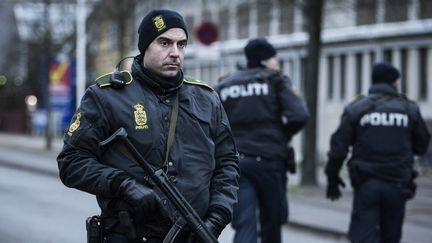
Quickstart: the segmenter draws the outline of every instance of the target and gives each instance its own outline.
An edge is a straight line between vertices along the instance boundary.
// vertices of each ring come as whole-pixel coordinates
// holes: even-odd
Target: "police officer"
[[[290,80],[279,71],[275,48],[264,38],[256,38],[249,41],[244,49],[247,60],[247,68],[241,69],[226,77],[222,78],[216,87],[228,116],[240,156],[240,163],[241,173],[239,195],[239,202],[235,207],[232,225],[235,230],[234,243],[248,243],[257,242],[258,237],[256,212],[259,208],[259,222],[261,242],[266,243],[276,243],[281,242],[281,226],[287,219],[286,178],[287,161],[293,162],[292,148],[287,147],[291,138],[304,127],[309,116],[304,100],[297,95]],[[295,164],[291,164],[291,170],[295,171]]]
[[[327,198],[335,200],[342,196],[339,187],[345,185],[338,174],[350,148],[352,146],[351,157],[348,164],[351,181],[354,189],[354,199],[348,238],[353,242],[387,242],[392,243],[400,241],[406,201],[414,196],[415,190],[413,164],[413,156],[425,154],[430,139],[430,135],[426,127],[418,106],[413,102],[397,92],[396,84],[400,76],[399,71],[389,63],[378,63],[373,66],[372,81],[368,96],[361,97],[347,106],[342,114],[341,123],[331,138],[327,164],[325,170],[328,179]]]
[[[64,138],[64,146],[57,159],[60,172],[60,178],[65,185],[96,195],[101,211],[101,216],[107,235],[108,242],[162,242],[172,224],[160,206],[161,196],[156,193],[143,170],[118,149],[114,146],[99,148],[98,143],[104,140],[120,127],[125,127],[131,141],[144,158],[155,168],[164,168],[171,180],[204,221],[208,228],[217,236],[232,219],[233,204],[237,201],[237,194],[239,173],[238,158],[227,117],[217,94],[211,87],[197,80],[185,78],[181,69],[188,36],[187,29],[181,14],[170,10],[153,10],[144,17],[139,27],[139,37],[138,46],[140,54],[134,58],[131,68],[132,73],[127,72],[105,75],[98,79],[96,84],[88,88],[74,117],[71,125]],[[170,126],[175,126],[172,144],[167,143]],[[176,242],[186,242],[189,234],[185,232],[178,236]],[[170,119],[175,112],[176,120]]]

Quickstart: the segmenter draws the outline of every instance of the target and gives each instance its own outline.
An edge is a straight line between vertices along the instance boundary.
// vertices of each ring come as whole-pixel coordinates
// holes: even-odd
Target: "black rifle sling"
[[[174,137],[176,126],[179,108],[179,95],[177,92],[175,99],[171,113],[170,124],[169,131],[167,139],[166,150],[165,158],[163,166],[166,166],[167,162],[168,164],[170,150],[174,139]]]

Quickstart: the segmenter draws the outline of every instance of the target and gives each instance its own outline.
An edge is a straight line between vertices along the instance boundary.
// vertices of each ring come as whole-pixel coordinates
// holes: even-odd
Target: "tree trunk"
[[[321,39],[320,41],[321,30],[321,24],[323,0],[307,0],[304,10],[305,15],[307,18],[307,28],[309,36],[308,53],[306,61],[305,84],[305,92],[306,100],[310,113],[310,119],[305,129],[303,144],[304,156],[301,185],[317,185],[317,175],[316,170],[317,152],[316,148],[317,132],[317,111],[318,81],[320,51]]]

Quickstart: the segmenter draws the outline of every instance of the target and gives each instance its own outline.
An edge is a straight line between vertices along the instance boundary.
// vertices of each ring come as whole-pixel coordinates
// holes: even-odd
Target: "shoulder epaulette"
[[[273,76],[283,76],[283,73],[281,71],[277,70],[270,69],[268,68],[264,68],[266,69],[262,69],[262,71],[258,72],[258,78],[267,79],[271,78]]]
[[[195,79],[194,79],[190,77],[185,77],[184,80],[185,83],[190,84],[197,85],[208,88],[209,89],[213,91],[215,90],[211,87],[211,86],[207,84],[202,81]]]
[[[405,95],[407,94],[400,93],[399,95],[398,93],[398,98],[403,100],[409,103],[417,104],[416,103],[416,102],[410,99]]]
[[[354,100],[349,103],[351,104],[356,103],[358,101],[366,97],[366,96],[362,94],[358,94],[354,99]]]
[[[95,81],[100,88],[109,87],[113,85],[112,80],[112,73],[113,72],[102,75],[95,80]],[[128,71],[121,71],[121,75],[123,76],[123,80],[125,81],[124,85],[128,85],[131,83],[133,79],[131,73]]]
[[[219,83],[220,82],[232,74],[229,72],[228,72],[224,74],[219,77],[217,82]]]

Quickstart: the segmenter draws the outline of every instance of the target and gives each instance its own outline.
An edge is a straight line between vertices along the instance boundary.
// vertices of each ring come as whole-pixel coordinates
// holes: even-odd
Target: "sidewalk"
[[[322,178],[320,178],[320,187],[306,187],[298,185],[298,177],[292,175],[289,190],[290,221],[289,226],[305,230],[310,230],[314,233],[328,234],[340,238],[345,238],[349,223],[350,217],[352,195],[352,191],[348,188],[343,191],[343,196],[340,200],[332,202],[325,199],[325,189]],[[62,146],[62,140],[59,138],[53,139],[52,151],[46,151],[44,137],[38,137],[12,134],[0,133],[0,166],[7,166],[35,172],[57,177],[58,173],[56,157]],[[403,237],[402,242],[407,243],[432,243],[432,179],[430,176],[422,176],[417,180],[418,184],[418,191],[415,199],[408,202],[407,207],[406,217],[403,230]]]

